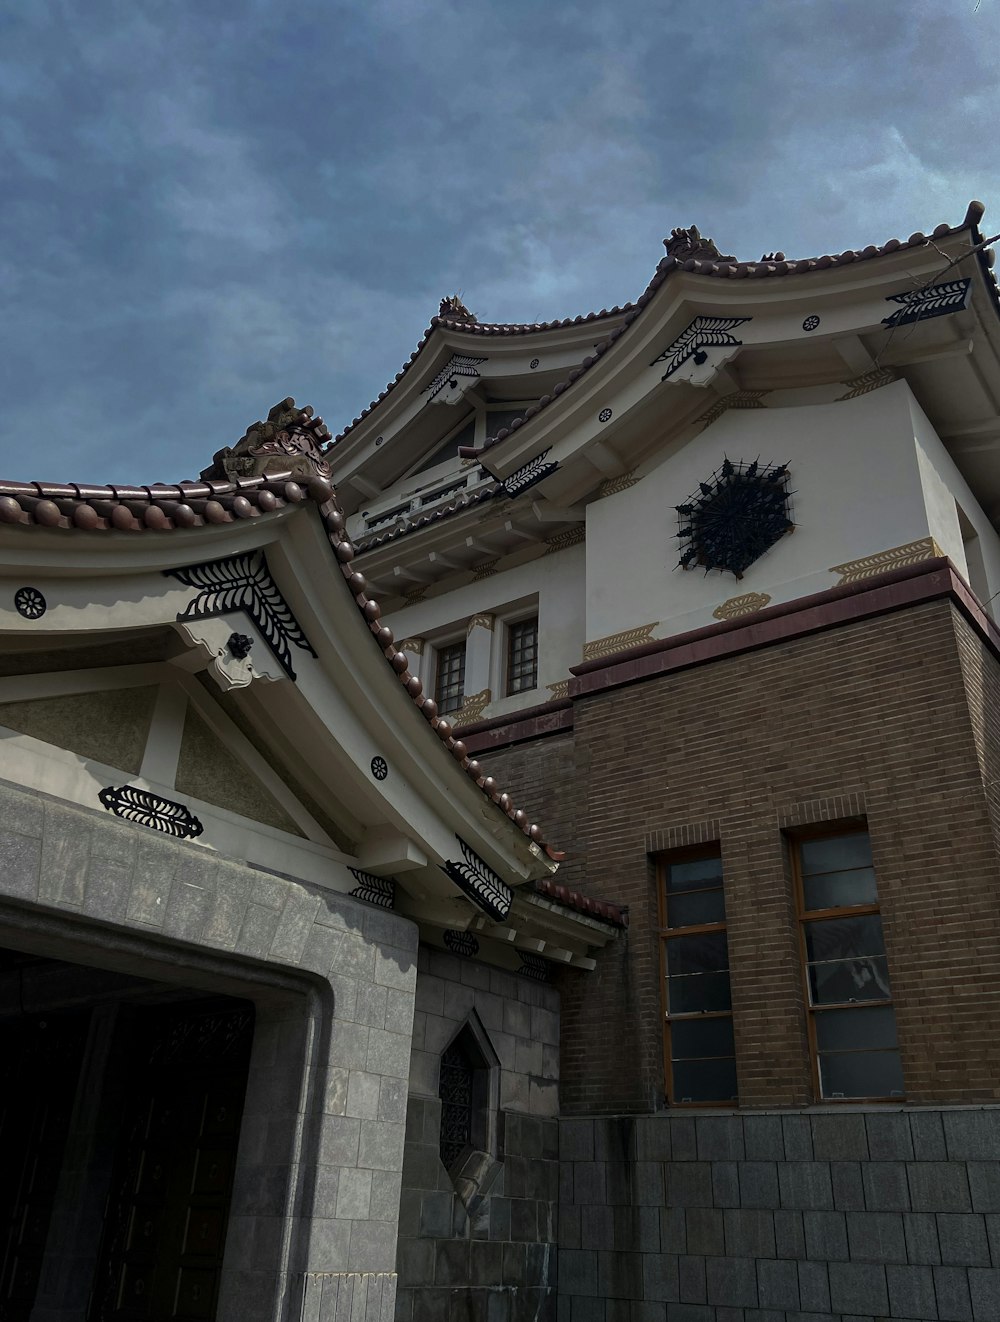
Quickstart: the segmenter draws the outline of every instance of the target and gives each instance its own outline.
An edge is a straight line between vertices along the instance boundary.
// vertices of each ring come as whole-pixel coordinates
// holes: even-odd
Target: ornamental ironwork
[[[472,1143],[473,1102],[475,1079],[475,1070],[460,1042],[456,1040],[441,1054],[439,1096],[441,1101],[440,1156],[444,1165],[449,1169]]]
[[[550,447],[519,468],[504,480],[500,489],[503,494],[509,497],[517,495],[557,471],[560,465],[556,462],[546,462],[546,457],[550,451]]]
[[[443,934],[443,941],[448,950],[457,955],[464,958],[470,958],[477,955],[480,947],[477,938],[470,932],[451,929],[446,929]]]
[[[972,278],[963,278],[931,286],[923,287],[887,297],[886,301],[903,305],[882,321],[885,326],[892,328],[955,312],[964,309]]]
[[[464,858],[460,860],[450,860],[441,865],[443,870],[467,896],[485,913],[496,921],[503,921],[509,912],[513,897],[513,891],[474,851],[459,838],[458,842]]]
[[[358,869],[349,868],[358,885],[348,893],[353,897],[386,909],[394,908],[395,890],[395,883],[392,878],[378,877]]]
[[[740,347],[743,341],[731,334],[732,330],[749,321],[750,317],[739,317],[705,316],[696,316],[685,330],[652,361],[651,366],[665,362],[666,367],[661,380],[665,381],[691,357],[699,367],[707,361],[706,349],[716,347]]]
[[[730,572],[740,580],[745,570],[794,527],[789,514],[788,468],[783,464],[761,464],[758,459],[748,463],[726,460],[687,501],[675,507],[679,517],[680,567]]]
[[[126,785],[118,787],[106,787],[100,791],[98,797],[105,808],[115,815],[124,819],[177,838],[194,838],[203,833],[203,824],[183,805],[141,788]]]

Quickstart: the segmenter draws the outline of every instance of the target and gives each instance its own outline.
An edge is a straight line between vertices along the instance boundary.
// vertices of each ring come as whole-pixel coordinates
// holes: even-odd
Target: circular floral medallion
[[[680,566],[686,569],[702,566],[706,571],[715,569],[731,572],[739,580],[744,571],[794,526],[788,513],[787,465],[733,462],[726,458],[722,466],[684,503],[676,507],[679,516]]]
[[[529,365],[530,369],[534,370],[538,367],[540,362],[539,358],[536,357],[531,360]]]
[[[598,416],[601,423],[604,423],[610,420],[613,415],[611,407],[605,407],[600,412]]]
[[[802,329],[808,332],[817,328],[820,323],[820,317],[814,314],[805,318],[802,324]]]
[[[45,598],[39,590],[33,587],[22,587],[15,592],[14,603],[19,614],[26,619],[35,620],[44,615],[47,605]]]
[[[378,781],[384,781],[388,775],[388,765],[386,760],[381,756],[376,756],[371,761],[371,772],[374,778]]]
[[[374,443],[376,447],[380,446],[383,442],[384,438],[381,434],[375,438]]]

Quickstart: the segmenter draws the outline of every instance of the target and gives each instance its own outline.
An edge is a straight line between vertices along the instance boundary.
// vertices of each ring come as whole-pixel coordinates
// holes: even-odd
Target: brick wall
[[[1000,770],[1000,672],[960,612],[944,598],[577,700],[573,733],[481,757],[518,800],[534,805],[552,840],[565,840],[574,857],[573,884],[630,906],[629,938],[605,950],[593,975],[566,974],[561,988],[563,1034],[561,1099],[563,1113],[640,1112],[663,1106],[663,1071],[653,851],[697,839],[719,838],[723,856],[741,1106],[802,1106],[814,1101],[805,1032],[805,1008],[785,832],[807,822],[868,816],[909,1102],[980,1102],[1000,1098],[1000,917],[996,903]]]
[[[536,1322],[554,1317],[556,1273],[555,1233],[558,1186],[558,997],[553,988],[424,946],[419,953],[398,1249],[397,1322]],[[476,1013],[500,1062],[498,1148],[500,1168],[481,1201],[465,1206],[439,1156],[441,1113],[438,1086],[441,1054],[471,1013]]]
[[[880,1322],[996,1322],[1000,1312],[1000,1111],[994,1108],[901,1110],[853,1108],[821,1113],[693,1116],[675,1112],[647,1118],[570,1119],[560,1122],[559,1322]]]

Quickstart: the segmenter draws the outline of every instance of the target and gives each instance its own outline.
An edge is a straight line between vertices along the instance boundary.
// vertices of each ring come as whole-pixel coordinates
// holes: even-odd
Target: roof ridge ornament
[[[738,260],[735,256],[721,254],[717,246],[712,239],[701,235],[697,227],[693,225],[687,228],[679,227],[672,229],[670,238],[663,240],[668,256],[679,261],[685,261],[691,259],[706,259],[718,262],[732,263]]]
[[[330,476],[330,466],[323,454],[322,446],[330,440],[330,433],[321,417],[315,417],[311,405],[299,408],[292,397],[287,397],[271,408],[266,421],[259,420],[251,425],[234,447],[225,447],[214,455],[212,465],[201,473],[202,480],[233,480],[288,471],[297,480],[307,480],[316,475],[326,478]]]
[[[441,319],[463,321],[471,323],[478,323],[478,319],[466,306],[458,294],[441,299],[438,317]]]

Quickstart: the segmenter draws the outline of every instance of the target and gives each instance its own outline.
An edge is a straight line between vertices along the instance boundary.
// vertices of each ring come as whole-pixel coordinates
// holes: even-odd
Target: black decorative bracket
[[[446,929],[443,934],[443,942],[447,949],[458,956],[464,958],[471,958],[478,954],[480,948],[478,939],[470,932],[451,929]]]
[[[445,366],[441,369],[422,393],[428,393],[431,400],[447,385],[456,386],[458,377],[475,378],[480,377],[479,364],[487,361],[486,357],[480,357],[469,355],[454,355]]]
[[[560,466],[557,462],[544,462],[550,450],[546,449],[506,478],[502,484],[501,493],[509,497],[517,495],[557,471]]]
[[[108,787],[100,791],[98,797],[105,808],[120,818],[177,838],[194,838],[203,833],[203,825],[185,806],[138,787],[126,786]]]
[[[517,971],[519,975],[535,981],[544,982],[549,981],[549,967],[546,961],[538,955],[529,952],[519,951],[521,963]]]
[[[163,571],[165,575],[197,589],[199,593],[177,617],[179,621],[217,616],[236,610],[243,610],[258,629],[279,663],[293,681],[296,677],[291,658],[291,645],[300,648],[313,657],[317,655],[273,579],[263,552],[253,551],[198,565]]]
[[[707,360],[705,349],[709,347],[727,346],[738,347],[743,343],[729,332],[752,319],[747,317],[698,316],[689,325],[650,365],[665,363],[666,369],[661,379],[665,381],[691,357],[699,366]]]
[[[883,320],[882,325],[893,328],[962,310],[965,306],[972,278],[963,278],[886,297],[886,301],[903,305]]]
[[[513,897],[513,890],[459,838],[458,842],[464,859],[457,861],[448,861],[442,865],[442,869],[461,890],[485,913],[496,921],[503,921],[509,912]]]
[[[393,909],[395,896],[395,881],[390,878],[378,877],[363,871],[351,868],[350,871],[359,884],[348,893],[353,897],[386,909]]]

